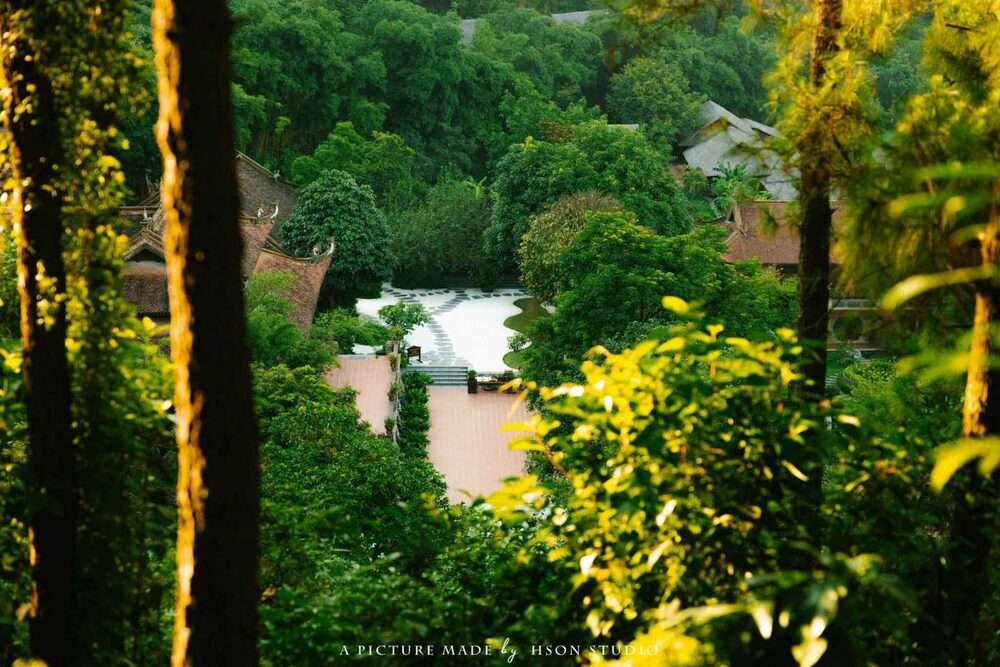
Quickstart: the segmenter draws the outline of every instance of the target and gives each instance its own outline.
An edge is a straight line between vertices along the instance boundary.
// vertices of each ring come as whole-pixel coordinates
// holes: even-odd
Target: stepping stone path
[[[488,300],[502,297],[516,299],[528,296],[523,289],[500,289],[490,293],[483,293],[479,290],[459,288],[453,289],[399,290],[390,286],[383,287],[382,298],[390,297],[393,302],[398,301],[414,304],[423,304],[430,320],[426,326],[433,336],[435,349],[422,351],[423,364],[446,366],[458,366],[475,367],[466,359],[455,354],[453,342],[448,333],[437,320],[438,316],[451,312],[464,303],[476,300]],[[419,298],[423,296],[448,296],[452,297],[439,306],[430,307]],[[478,369],[489,371],[503,370],[499,366],[495,368]],[[509,335],[514,335],[515,331],[509,331]]]

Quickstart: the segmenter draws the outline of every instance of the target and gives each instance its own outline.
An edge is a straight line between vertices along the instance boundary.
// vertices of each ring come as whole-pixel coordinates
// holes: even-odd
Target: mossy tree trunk
[[[256,665],[258,516],[259,512],[258,433],[253,406],[241,276],[241,245],[230,89],[229,48],[232,23],[224,0],[155,0],[153,15],[153,35],[159,81],[160,116],[157,133],[163,159],[162,200],[167,221],[166,246],[171,313],[171,351],[175,366],[175,397],[179,454],[176,612],[172,664],[204,667]]]
[[[35,52],[28,31],[45,28],[24,20],[30,2],[0,2],[0,87],[10,92],[3,100],[3,123],[8,135],[7,155],[13,184],[11,208],[18,244],[18,277],[27,431],[29,488],[37,505],[30,517],[29,532],[32,591],[29,628],[32,655],[55,667],[74,664],[74,581],[78,506],[71,406],[71,381],[66,346],[67,319],[65,310],[66,278],[62,240],[63,230],[57,171],[63,162],[63,150],[52,82]]]
[[[823,396],[827,364],[826,344],[828,335],[830,286],[831,281],[829,255],[831,246],[832,210],[830,203],[832,168],[832,155],[806,154],[800,162],[800,241],[797,296],[798,304],[797,334],[801,340],[818,342],[817,347],[810,351],[803,369],[808,382],[802,390],[819,396]],[[824,85],[827,75],[827,62],[839,50],[838,37],[842,24],[843,0],[818,0],[813,3],[815,28],[810,54],[809,85],[815,92]],[[825,146],[830,142],[819,140],[819,136],[829,131],[825,123],[815,121],[797,142],[800,147]]]

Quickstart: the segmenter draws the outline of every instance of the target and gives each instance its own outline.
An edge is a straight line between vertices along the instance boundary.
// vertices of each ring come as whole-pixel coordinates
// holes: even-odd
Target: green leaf
[[[991,265],[980,266],[954,270],[933,274],[921,274],[912,276],[898,283],[887,292],[881,303],[882,307],[889,310],[893,310],[909,300],[926,292],[943,287],[983,280],[995,277],[996,273],[996,267]]]
[[[940,447],[937,452],[937,461],[929,479],[932,488],[939,491],[944,487],[955,473],[967,464],[979,459],[978,471],[985,476],[990,475],[1000,464],[1000,436],[980,439],[968,440]]]

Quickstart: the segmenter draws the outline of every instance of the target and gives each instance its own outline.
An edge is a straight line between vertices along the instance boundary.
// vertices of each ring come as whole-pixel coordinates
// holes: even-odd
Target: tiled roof
[[[236,166],[243,211],[240,227],[243,248],[242,271],[244,279],[257,271],[290,272],[297,276],[293,294],[292,320],[304,329],[311,325],[323,279],[331,260],[330,253],[303,259],[291,257],[282,249],[273,236],[279,224],[293,209],[296,198],[295,187],[241,153],[237,153]],[[138,205],[122,208],[121,214],[133,224],[125,259],[139,258],[145,260],[128,263],[125,268],[123,291],[126,300],[134,304],[141,315],[165,315],[169,313],[167,296],[165,263],[158,265],[155,260],[164,258],[163,239],[166,219],[157,193]]]
[[[279,174],[270,171],[244,154],[237,152],[236,159],[236,170],[243,212],[251,218],[272,219],[279,225],[291,212],[296,202],[296,190],[292,185],[281,178]]]
[[[270,219],[261,222],[248,218],[243,218],[240,227],[243,245],[242,268],[242,273],[245,278],[251,275],[257,263],[258,258],[275,225],[275,221]]]
[[[793,214],[795,202],[783,201],[759,201],[742,204],[739,210],[743,228],[738,230],[733,213],[728,217],[725,224],[732,232],[725,242],[728,247],[726,258],[730,263],[757,258],[763,266],[798,266],[800,245],[798,232],[789,218]],[[844,216],[844,209],[834,203],[834,225],[840,224]],[[840,262],[831,252],[831,262],[836,264]]]
[[[260,251],[253,273],[265,272],[274,273],[292,273],[295,277],[291,295],[292,307],[290,319],[304,330],[310,326],[313,320],[323,280],[332,259],[332,253],[328,252],[312,258],[294,258],[274,249],[268,244]]]
[[[148,316],[152,318],[169,316],[169,306],[166,265],[160,267],[144,265],[140,267],[127,267],[123,275],[122,294],[124,299],[135,306],[139,316]]]
[[[252,218],[269,219],[273,218],[279,223],[291,213],[296,201],[296,191],[294,186],[241,152],[236,151],[236,171],[241,200],[241,209],[245,215]],[[134,222],[140,222],[160,211],[160,193],[157,191],[136,205],[121,208],[121,215]],[[159,231],[162,235],[162,218]]]

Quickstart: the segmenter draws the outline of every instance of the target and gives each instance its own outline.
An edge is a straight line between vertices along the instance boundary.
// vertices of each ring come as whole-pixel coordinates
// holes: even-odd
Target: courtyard
[[[508,351],[508,338],[518,333],[504,325],[507,319],[521,314],[523,309],[514,303],[529,296],[523,289],[499,289],[488,293],[476,288],[432,289],[400,289],[386,285],[378,299],[365,299],[357,301],[357,309],[360,314],[376,319],[379,308],[401,301],[422,304],[431,321],[407,335],[407,344],[421,347],[423,365],[462,366],[484,373],[499,372],[510,368],[503,360]]]

